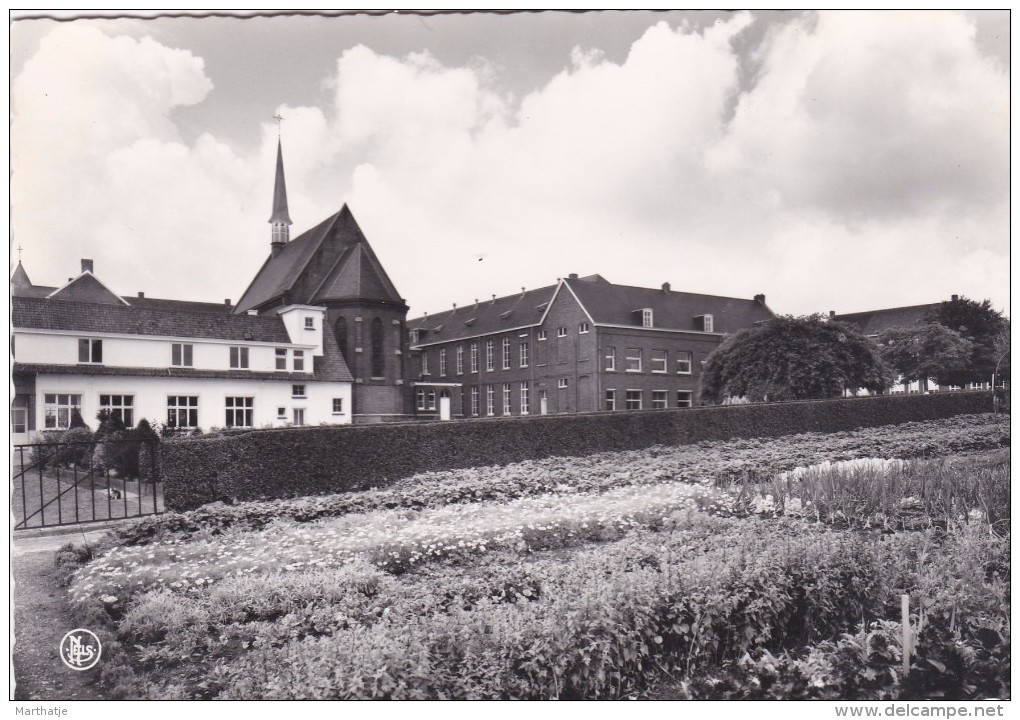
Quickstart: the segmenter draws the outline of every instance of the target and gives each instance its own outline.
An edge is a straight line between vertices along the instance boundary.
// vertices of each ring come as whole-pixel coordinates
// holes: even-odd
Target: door
[[[440,420],[446,421],[451,419],[451,402],[450,395],[448,390],[441,391],[439,407],[440,415]]]
[[[545,389],[540,389],[540,414],[544,415],[548,414],[548,406],[547,393]]]

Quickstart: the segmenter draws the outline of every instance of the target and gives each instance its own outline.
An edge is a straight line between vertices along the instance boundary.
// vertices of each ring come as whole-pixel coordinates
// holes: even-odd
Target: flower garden
[[[1008,698],[1010,691],[1009,566],[1009,420],[998,415],[973,415],[838,433],[723,441],[420,474],[380,489],[286,500],[211,505],[146,519],[120,528],[98,548],[65,547],[59,554],[73,608],[84,626],[97,629],[103,642],[102,681],[111,698],[353,699],[384,698],[736,698],[819,699]],[[902,674],[900,595],[911,596],[913,647],[908,675]]]

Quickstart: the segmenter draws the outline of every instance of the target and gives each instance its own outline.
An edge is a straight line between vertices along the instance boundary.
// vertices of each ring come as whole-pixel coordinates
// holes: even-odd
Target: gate
[[[12,463],[12,513],[15,519],[15,530],[77,524],[158,514],[164,511],[162,483],[159,476],[159,440],[114,439],[97,441],[33,443],[13,446]]]

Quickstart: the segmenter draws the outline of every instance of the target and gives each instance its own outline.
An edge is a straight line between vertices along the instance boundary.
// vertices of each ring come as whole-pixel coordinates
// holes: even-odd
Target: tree
[[[745,329],[726,339],[707,359],[701,382],[702,400],[719,403],[729,397],[744,397],[752,401],[770,401],[838,397],[847,389],[865,388],[875,392],[883,391],[891,384],[892,374],[880,357],[876,346],[852,326],[830,321],[819,314],[804,317],[778,316],[752,328]]]
[[[881,357],[888,366],[899,373],[905,382],[916,381],[924,382],[929,378],[940,378],[966,370],[971,360],[973,343],[946,326],[936,323],[929,323],[915,327],[891,328],[880,332],[877,341]]]
[[[1001,355],[996,353],[996,341],[1007,328],[1008,322],[1000,312],[991,307],[991,302],[987,299],[979,303],[962,296],[958,297],[954,296],[952,300],[943,302],[928,312],[925,318],[926,322],[934,322],[954,330],[973,343],[971,358],[965,369],[936,376],[939,383],[945,385],[963,385],[969,382],[988,382]]]
[[[69,429],[80,428],[88,428],[88,426],[83,419],[78,407],[72,408],[69,426]]]

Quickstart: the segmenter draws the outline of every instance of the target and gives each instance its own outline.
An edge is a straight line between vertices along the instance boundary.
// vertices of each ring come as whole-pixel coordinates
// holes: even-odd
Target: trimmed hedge
[[[185,511],[216,500],[249,500],[333,493],[377,487],[420,472],[495,465],[554,456],[582,456],[596,452],[639,449],[655,445],[678,445],[740,437],[772,437],[809,432],[834,432],[992,411],[991,392],[961,392],[929,395],[885,396],[815,401],[649,411],[503,418],[448,422],[260,430],[227,437],[168,440],[161,445],[161,467],[166,507]]]

